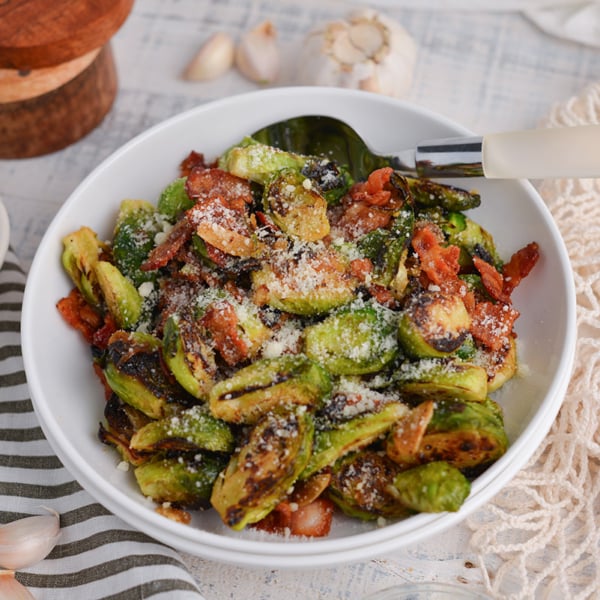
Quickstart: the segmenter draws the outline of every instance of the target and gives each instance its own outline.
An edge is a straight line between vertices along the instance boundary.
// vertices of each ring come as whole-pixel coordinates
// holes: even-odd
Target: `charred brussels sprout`
[[[362,415],[344,422],[334,429],[318,430],[315,435],[315,441],[312,456],[306,468],[302,473],[301,478],[305,479],[324,468],[330,465],[343,456],[351,452],[367,446],[390,430],[396,421],[404,416],[409,409],[401,402],[391,402],[383,407],[379,412]]]
[[[217,371],[214,353],[202,337],[202,332],[195,322],[172,315],[165,323],[164,327],[162,352],[165,362],[177,381],[188,393],[197,398],[205,398],[213,384]]]
[[[232,423],[255,423],[261,415],[280,405],[287,404],[302,405],[311,408],[319,405],[331,391],[332,385],[329,377],[324,369],[303,355],[287,355],[276,358],[262,359],[239,370],[231,377],[217,383],[209,392],[209,403],[211,411],[216,417]]]
[[[194,205],[194,201],[188,195],[186,189],[186,177],[181,177],[170,183],[161,193],[159,198],[157,207],[159,212],[170,219],[174,219],[179,216],[182,212],[190,208]]]
[[[322,239],[329,234],[330,226],[327,214],[327,202],[310,179],[296,170],[290,169],[283,169],[265,187],[263,203],[266,211],[281,230],[292,237],[311,242]]]
[[[397,352],[396,327],[392,317],[379,305],[374,304],[362,307],[341,309],[321,322],[305,328],[305,351],[308,357],[320,364],[333,375],[357,375],[377,372],[394,358]]]
[[[226,524],[236,530],[241,530],[247,525],[261,520],[283,499],[306,465],[311,452],[314,430],[312,416],[303,406],[293,409],[279,409],[263,415],[250,432],[249,439],[231,459],[224,472],[220,475],[215,483],[211,498],[211,503]]]
[[[328,204],[335,204],[348,190],[353,181],[351,176],[347,169],[330,160],[319,157],[315,157],[309,159],[302,169],[302,174],[311,180],[316,183],[320,192],[326,200]]]
[[[471,318],[462,300],[459,295],[440,292],[422,290],[409,296],[405,304],[400,320],[398,334],[399,340],[406,353],[414,358],[439,357],[447,356],[459,348],[467,337],[471,323]]]
[[[452,212],[447,215],[445,222],[441,226],[448,239],[449,244],[457,246],[461,249],[461,254],[459,259],[461,266],[468,267],[472,265],[472,257],[476,255],[490,263],[497,266],[501,266],[502,262],[497,252],[493,238],[483,227],[462,213],[458,212]]]
[[[474,208],[480,205],[481,199],[479,194],[473,191],[467,191],[463,189],[433,181],[428,179],[406,177],[407,183],[415,203],[420,206],[428,208],[431,207],[451,211],[462,211]]]
[[[255,303],[260,306],[267,305],[276,309],[298,315],[308,316],[324,314],[353,300],[358,282],[350,273],[348,262],[342,254],[318,242],[314,244],[301,244],[290,251],[275,252],[270,262],[265,262],[260,269],[252,272],[252,283]]]
[[[328,497],[348,516],[367,520],[374,520],[380,517],[393,518],[408,516],[412,511],[398,501],[395,495],[389,490],[400,469],[386,456],[373,451],[365,450],[345,456],[336,463],[332,470],[331,482],[327,490]]]
[[[290,169],[301,170],[306,163],[307,157],[260,143],[248,136],[239,144],[229,149],[220,157],[218,167],[242,178],[261,184],[266,185],[273,174],[284,169]]]
[[[88,227],[83,227],[63,238],[63,252],[61,258],[63,267],[75,285],[92,306],[97,307],[101,306],[101,297],[96,276],[95,269],[101,254],[106,247],[98,238],[96,233]]]
[[[136,287],[147,281],[153,281],[156,277],[156,272],[143,271],[139,268],[154,247],[156,234],[164,228],[156,212],[156,208],[148,202],[141,200],[124,200],[120,206],[113,238],[112,248],[115,265],[123,275],[127,277]]]
[[[201,449],[216,452],[231,453],[234,448],[234,436],[229,426],[224,422],[212,416],[205,407],[196,406],[160,420],[150,422],[133,434],[130,443],[130,448],[139,451],[172,450],[188,450]]]
[[[374,267],[373,282],[388,287],[393,291],[396,297],[401,297],[407,285],[408,277],[406,273],[405,262],[408,254],[407,249],[414,225],[414,210],[407,202],[399,211],[389,229],[379,228],[365,235],[359,242],[359,250],[372,261]]]
[[[388,489],[398,502],[407,508],[416,512],[423,512],[434,513],[447,511],[454,512],[458,511],[470,493],[470,482],[458,469],[442,461],[441,461],[424,464],[398,473]]]
[[[500,388],[516,374],[517,370],[517,351],[515,338],[511,337],[505,345],[499,349],[494,351],[478,351],[478,361],[485,366],[488,376],[488,393],[492,393]]]
[[[106,261],[98,261],[95,267],[95,271],[99,287],[109,312],[113,316],[118,327],[122,329],[133,329],[142,315],[143,305],[143,299],[136,288],[129,279],[122,274],[117,267]]]
[[[425,359],[414,363],[402,363],[394,374],[400,390],[406,397],[423,398],[430,398],[438,400],[447,399],[460,399],[469,401],[482,402],[487,398],[488,380],[486,369],[481,366],[456,360],[444,359]]]
[[[500,408],[489,398],[485,403],[473,402],[447,401],[438,402],[431,421],[422,442],[420,453],[422,462],[436,460],[443,460],[460,469],[470,469],[487,466],[495,461],[505,453],[508,446],[508,439],[504,428]]]
[[[134,475],[143,494],[158,503],[168,502],[180,506],[192,508],[207,507],[214,484],[225,465],[227,459],[218,455],[195,453],[193,455],[168,458],[158,458],[136,467]]]
[[[161,351],[161,344],[159,340],[147,334],[118,331],[110,337],[107,349],[104,373],[108,385],[122,400],[152,418],[158,419],[169,413],[169,405],[184,406],[189,403],[189,398],[179,386],[173,384],[170,378],[162,368]]]

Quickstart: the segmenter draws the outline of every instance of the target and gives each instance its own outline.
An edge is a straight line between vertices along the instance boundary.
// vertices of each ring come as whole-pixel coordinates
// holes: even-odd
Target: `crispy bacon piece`
[[[298,506],[287,501],[282,502],[266,517],[254,525],[255,528],[272,533],[284,534],[289,533],[290,535],[312,537],[324,537],[330,532],[334,509],[334,505],[331,500],[320,497],[307,504]]]
[[[339,214],[335,211],[330,211],[330,219],[334,228],[347,240],[352,241],[376,229],[387,227],[391,221],[394,211],[401,207],[404,201],[404,196],[389,182],[394,170],[389,167],[384,167],[371,173],[366,181],[354,184],[342,204],[342,209]]]
[[[445,247],[441,246],[435,227],[432,223],[423,223],[415,228],[412,241],[412,245],[420,260],[420,267],[431,283],[438,285],[448,291],[457,291],[462,285],[458,277],[460,266],[458,261],[460,253],[459,247],[453,245]]]
[[[164,241],[153,249],[144,263],[139,267],[143,271],[152,271],[163,267],[167,265],[169,261],[173,259],[186,242],[191,238],[193,231],[193,227],[187,219],[181,218],[171,230]]]
[[[473,257],[473,261],[482,278],[482,283],[490,295],[495,299],[505,303],[510,302],[510,297],[514,289],[518,286],[522,279],[528,275],[539,259],[539,248],[537,243],[533,242],[519,250],[513,254],[509,262],[505,264],[501,273],[491,265],[482,259],[476,256]]]
[[[392,213],[364,202],[355,202],[347,206],[337,221],[332,221],[332,226],[342,235],[345,240],[352,241],[376,229],[387,227],[391,221]]]
[[[470,330],[474,338],[489,349],[495,351],[501,349],[512,334],[514,323],[519,316],[519,312],[508,304],[500,302],[496,303],[484,301],[477,303],[471,312],[471,317],[472,321]]]
[[[73,288],[69,295],[58,301],[57,306],[59,312],[65,321],[72,327],[82,333],[86,341],[92,345],[95,332],[103,325],[103,318],[95,309],[91,307],[77,288]]]
[[[502,302],[510,302],[510,295],[506,295],[504,291],[504,279],[501,273],[491,264],[477,256],[473,256],[473,264],[481,276],[481,282],[491,297]]]
[[[194,167],[191,171],[186,181],[186,192],[190,198],[202,201],[218,198],[224,201],[228,207],[240,212],[244,212],[244,206],[253,202],[251,187],[249,181],[217,168]]]
[[[114,318],[109,312],[104,317],[103,325],[95,331],[92,337],[92,345],[93,345],[101,349],[107,349],[109,338],[118,328]]]
[[[183,177],[188,176],[193,168],[209,168],[205,161],[205,158],[203,154],[192,150],[185,159],[181,162],[179,167],[180,171],[180,175]]]
[[[367,282],[370,275],[374,270],[374,266],[370,258],[361,258],[359,259],[355,259],[350,262],[350,271],[353,276],[363,283]]]
[[[532,242],[522,248],[513,254],[509,262],[504,265],[503,270],[503,291],[506,296],[510,296],[512,292],[519,284],[522,279],[528,275],[539,259],[539,248],[537,242]]]
[[[246,342],[242,339],[238,325],[239,321],[232,304],[226,301],[221,301],[212,304],[207,309],[201,320],[201,324],[209,331],[213,342],[217,350],[225,361],[231,366],[235,365],[244,360],[248,357],[249,350]]]
[[[390,167],[385,167],[373,171],[369,176],[366,182],[360,182],[353,185],[350,191],[350,195],[353,201],[358,202],[363,202],[369,205],[383,207],[394,210],[400,207],[403,201],[398,192],[390,183],[390,180],[394,170]]]

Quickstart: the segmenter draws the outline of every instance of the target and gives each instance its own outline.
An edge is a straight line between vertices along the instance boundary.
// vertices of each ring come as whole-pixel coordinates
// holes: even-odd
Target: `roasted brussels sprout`
[[[402,394],[409,398],[430,398],[438,400],[447,399],[460,399],[469,401],[482,402],[486,399],[488,391],[488,377],[485,368],[475,364],[449,359],[424,359],[420,361],[411,363],[407,362],[401,364],[394,374],[395,379]]]
[[[223,290],[210,288],[199,295],[194,310],[194,314],[198,320],[206,329],[215,348],[227,363],[234,365],[246,359],[255,357],[263,344],[271,336],[271,331],[261,320],[256,306],[245,297],[235,297],[230,293]]]
[[[408,414],[395,423],[387,437],[385,448],[387,456],[404,469],[420,463],[420,452],[427,429],[432,418],[436,404],[430,400],[425,400],[410,410]]]
[[[474,208],[480,205],[481,199],[479,194],[474,191],[469,191],[453,186],[421,178],[405,177],[415,203],[420,206],[440,208],[449,211],[462,211]]]
[[[157,207],[159,212],[172,220],[179,216],[180,214],[194,205],[194,200],[189,197],[186,190],[186,177],[180,177],[171,182],[161,193],[158,202]]]
[[[389,486],[388,491],[394,496],[396,500],[407,508],[416,512],[423,512],[434,513],[447,511],[452,512],[458,511],[470,493],[470,482],[458,469],[442,461],[427,463],[398,473],[393,480],[393,485]]]
[[[96,233],[88,227],[83,227],[63,238],[63,252],[61,258],[63,267],[75,285],[81,292],[88,303],[97,308],[101,305],[102,300],[98,286],[95,268],[101,254],[107,247],[98,238]]]
[[[399,341],[406,353],[413,358],[442,357],[447,356],[459,348],[468,335],[471,322],[471,318],[461,298],[458,294],[445,293],[440,291],[419,290],[418,294],[413,292],[407,299],[400,320],[398,334]]]
[[[320,322],[305,329],[305,351],[308,357],[320,364],[329,372],[335,375],[358,375],[376,372],[380,370],[393,359],[397,352],[396,327],[392,312],[384,309],[381,305],[372,304],[355,307],[342,308]]]
[[[282,169],[265,187],[263,201],[264,207],[267,213],[281,230],[291,237],[310,242],[321,240],[330,233],[330,226],[327,214],[327,202],[310,179],[294,169]]]
[[[414,225],[414,211],[410,203],[405,203],[395,216],[390,229],[379,228],[365,235],[359,242],[358,246],[361,253],[372,261],[374,268],[373,281],[378,284],[390,287],[397,297],[401,297],[408,282],[404,264],[408,254],[407,249]]]
[[[477,359],[479,363],[484,365],[488,375],[488,393],[491,393],[499,389],[517,373],[517,351],[515,338],[511,337],[506,344],[499,349],[494,351],[479,350],[477,354]]]
[[[265,413],[280,405],[301,405],[311,408],[319,406],[324,398],[331,392],[331,381],[326,371],[320,366],[303,355],[286,355],[276,358],[263,358],[239,370],[231,377],[217,383],[209,392],[209,403],[211,411],[216,417],[232,423],[254,423]]]
[[[217,419],[203,406],[195,406],[170,416],[147,424],[134,433],[130,441],[130,447],[137,451],[174,450],[189,450],[200,449],[215,452],[232,453],[235,443],[233,434],[229,426],[221,420]]]
[[[347,260],[333,248],[320,243],[308,244],[296,244],[290,251],[278,251],[256,271],[252,272],[252,281],[255,303],[260,306],[268,305],[276,309],[294,314],[308,316],[326,313],[353,300],[359,283],[350,273]]]
[[[365,450],[347,455],[336,462],[332,470],[331,482],[327,490],[327,496],[348,516],[365,520],[374,520],[381,517],[390,518],[396,518],[408,516],[412,511],[397,500],[395,495],[389,490],[393,483],[395,477],[399,472],[398,466],[383,454],[369,450]]]
[[[122,400],[152,418],[157,419],[168,415],[171,409],[170,404],[174,407],[189,405],[189,398],[182,388],[174,384],[162,368],[161,353],[161,344],[159,340],[148,334],[118,331],[109,338],[104,373],[108,385]]]
[[[432,415],[426,424],[426,429],[418,444],[411,446],[403,443],[402,435],[407,423],[399,422],[387,441],[387,453],[396,463],[405,466],[435,461],[444,461],[461,470],[486,467],[504,454],[508,446],[508,440],[504,429],[501,411],[498,405],[489,398],[484,402],[468,402],[456,400],[445,400],[437,401]]]
[[[219,159],[218,166],[222,169],[242,178],[261,184],[266,185],[275,172],[290,168],[300,171],[307,162],[307,157],[260,143],[250,137],[246,137],[242,142],[226,151]]]
[[[345,167],[338,165],[335,161],[326,159],[322,157],[311,157],[304,165],[301,172],[318,186],[317,188],[326,200],[328,204],[335,204],[348,190],[353,182],[352,178],[349,172]]]
[[[95,272],[100,289],[108,310],[115,320],[119,328],[130,330],[134,328],[142,315],[143,305],[143,299],[134,285],[112,263],[105,261],[97,261],[95,268]]]
[[[177,381],[188,393],[197,398],[206,398],[216,376],[217,368],[213,351],[203,338],[201,330],[194,320],[182,318],[177,315],[172,315],[166,320],[163,331],[162,352],[164,360]]]
[[[156,272],[150,271],[143,271],[139,268],[154,247],[156,234],[163,229],[163,224],[157,214],[156,208],[150,203],[143,200],[125,200],[121,203],[113,236],[112,251],[115,265],[124,276],[131,281],[136,288],[145,282],[156,280]]]
[[[278,409],[264,414],[252,429],[247,442],[232,456],[228,465],[215,482],[211,498],[211,503],[226,524],[236,530],[241,530],[247,525],[259,521],[272,511],[285,496],[304,468],[310,456],[313,441],[314,427],[312,416],[304,407]]]
[[[203,508],[208,506],[213,487],[220,473],[226,464],[227,459],[217,454],[193,452],[192,454],[169,458],[160,457],[136,467],[134,471],[135,477],[142,493],[158,503],[172,503],[178,506],[193,508]]]
[[[332,464],[341,457],[351,452],[367,446],[388,432],[396,421],[404,416],[408,410],[407,406],[399,402],[391,402],[381,408],[378,412],[362,415],[341,423],[338,427],[324,430],[316,430],[315,441],[312,455],[308,464],[302,473],[300,478],[305,479],[324,468]]]
[[[472,267],[472,257],[476,255],[494,265],[500,267],[502,263],[495,246],[494,240],[490,233],[477,223],[466,215],[460,212],[450,212],[441,227],[448,239],[448,243],[457,246],[461,249],[461,253],[459,261],[462,267]]]

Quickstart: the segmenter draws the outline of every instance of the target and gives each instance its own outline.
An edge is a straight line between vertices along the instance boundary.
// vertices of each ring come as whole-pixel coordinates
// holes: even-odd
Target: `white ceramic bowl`
[[[338,117],[355,126],[372,146],[384,152],[410,147],[422,139],[471,133],[452,122],[414,106],[377,95],[332,88],[279,88],[233,97],[200,106],[153,127],[118,150],[85,179],[64,204],[46,233],[31,267],[23,307],[22,341],[26,372],[36,413],[49,442],[70,472],[99,502],[135,527],[160,540],[189,553],[238,564],[277,567],[313,567],[364,559],[416,542],[456,524],[498,492],[527,461],[546,434],[560,406],[571,371],[575,342],[575,299],[568,258],[561,237],[545,205],[529,183],[517,181],[462,180],[454,183],[480,189],[483,204],[470,214],[494,234],[501,254],[506,258],[530,241],[538,241],[542,258],[514,295],[514,303],[522,314],[517,323],[521,361],[527,366],[528,375],[511,382],[496,396],[505,408],[506,425],[511,444],[507,453],[473,483],[471,495],[458,513],[422,514],[381,527],[336,516],[330,537],[308,541],[264,536],[253,532],[233,533],[223,526],[214,510],[196,514],[190,526],[175,523],[157,514],[139,492],[132,474],[117,469],[117,453],[97,441],[98,422],[102,419],[103,393],[91,369],[89,350],[78,334],[68,328],[55,309],[55,302],[69,292],[71,285],[60,265],[61,237],[85,224],[91,227],[103,237],[110,237],[118,206],[123,198],[142,198],[155,201],[163,187],[178,175],[178,164],[193,148],[211,159],[246,135],[275,120],[305,114],[320,114]]]

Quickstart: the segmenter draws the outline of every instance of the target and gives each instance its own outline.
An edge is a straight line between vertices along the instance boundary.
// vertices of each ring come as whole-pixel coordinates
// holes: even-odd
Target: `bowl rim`
[[[44,235],[32,263],[24,294],[22,326],[23,359],[33,405],[43,430],[50,444],[72,475],[99,501],[115,514],[142,531],[152,528],[151,536],[185,551],[236,564],[259,565],[269,564],[279,567],[320,566],[369,558],[408,544],[405,538],[410,534],[410,544],[414,543],[456,524],[491,498],[526,464],[549,430],[563,401],[574,362],[576,331],[576,312],[575,291],[565,246],[557,227],[547,208],[529,181],[519,181],[545,218],[570,275],[566,280],[566,330],[565,349],[557,367],[560,377],[555,375],[540,408],[504,456],[473,482],[472,490],[463,510],[456,513],[420,514],[378,529],[361,532],[343,539],[343,548],[339,548],[341,539],[328,539],[276,542],[226,536],[171,522],[150,510],[140,511],[140,506],[119,489],[112,490],[88,474],[89,465],[73,448],[44,401],[43,386],[36,376],[30,350],[35,338],[30,325],[35,304],[32,282],[41,266],[44,254],[55,241],[57,225],[99,174],[136,146],[177,123],[214,110],[218,106],[238,104],[254,97],[263,97],[283,101],[297,95],[309,98],[322,97],[330,99],[332,104],[346,98],[370,98],[375,102],[409,110],[465,135],[472,135],[471,131],[443,116],[409,102],[360,91],[332,88],[292,86],[253,91],[207,102],[159,122],[133,138],[107,157],[84,178],[61,207]],[[198,544],[206,546],[206,552],[199,552]]]

